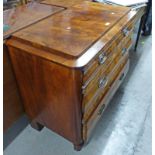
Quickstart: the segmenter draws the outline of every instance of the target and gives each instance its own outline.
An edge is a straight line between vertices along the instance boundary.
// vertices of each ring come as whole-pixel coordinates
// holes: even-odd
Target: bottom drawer
[[[115,82],[111,85],[107,93],[104,97],[104,98],[101,99],[100,103],[93,114],[90,118],[87,123],[83,125],[83,137],[84,141],[87,141],[88,140],[93,129],[100,118],[103,112],[107,106],[109,102],[112,98],[115,93],[119,87],[127,73],[129,68],[129,59],[125,65],[121,67],[119,74],[117,74],[115,78]]]

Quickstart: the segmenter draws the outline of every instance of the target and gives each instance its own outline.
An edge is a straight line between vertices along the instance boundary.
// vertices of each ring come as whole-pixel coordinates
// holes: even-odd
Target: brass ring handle
[[[105,60],[106,62],[107,56],[104,54],[100,54],[98,58],[99,64],[104,64]]]

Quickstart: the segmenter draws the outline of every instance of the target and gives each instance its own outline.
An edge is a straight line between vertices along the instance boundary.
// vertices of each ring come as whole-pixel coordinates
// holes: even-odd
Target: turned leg
[[[44,126],[37,122],[31,122],[31,127],[39,131],[41,131],[42,130]]]
[[[82,144],[74,144],[74,150],[79,151],[82,149],[84,143],[80,143]]]

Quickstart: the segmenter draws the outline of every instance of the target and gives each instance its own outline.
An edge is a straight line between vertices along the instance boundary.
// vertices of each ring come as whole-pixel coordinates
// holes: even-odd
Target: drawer
[[[105,87],[98,89],[96,93],[89,102],[85,105],[83,113],[83,122],[87,122],[87,121],[91,116],[96,108],[100,103],[100,98],[104,96],[107,92],[110,86],[114,82],[114,78],[115,78],[117,73],[119,73],[119,71],[122,66],[122,65],[126,63],[128,59],[128,53],[126,53],[120,60],[118,64],[117,62],[117,64],[107,77],[107,83]]]
[[[127,41],[125,48],[120,47],[119,52],[114,53],[113,57],[110,59],[112,60],[110,64],[100,69],[98,73],[96,74],[94,79],[91,81],[90,82],[88,86],[84,89],[83,94],[83,100],[82,105],[83,113],[84,113],[92,106],[90,106],[94,99],[98,94],[99,91],[102,90],[102,92],[106,92],[107,86],[108,88],[109,80],[107,77],[109,77],[109,74],[120,60],[123,54],[124,55],[128,50],[128,49],[131,45],[131,39],[130,37]]]
[[[88,80],[85,84],[84,82],[82,89],[83,87],[83,92],[84,96],[90,93],[91,90],[94,85],[95,82],[95,85],[98,81],[99,77],[105,75],[103,76],[107,76],[108,75],[110,71],[113,67],[114,66],[116,61],[114,60],[118,57],[120,57],[120,53],[122,52],[119,51],[114,53],[108,57],[108,60],[105,65],[99,68],[100,69],[96,71],[92,77],[92,78],[89,79],[89,82]]]
[[[105,67],[101,68],[99,72],[96,74],[95,78],[91,81],[90,82],[88,86],[84,89],[83,90],[83,100],[82,104],[84,111],[85,112],[87,108],[87,104],[97,95],[99,90],[105,88],[106,88],[107,84],[108,84],[107,81],[108,79],[106,78],[110,72],[114,67],[116,64],[116,58],[117,60],[121,57],[119,52],[117,55],[114,55],[111,61],[111,63],[110,63]],[[119,58],[117,58],[118,56]]]
[[[92,131],[94,128],[99,119],[100,119],[103,112],[107,106],[109,102],[119,87],[122,82],[123,79],[126,75],[128,71],[129,67],[129,60],[124,64],[122,64],[120,69],[117,71],[120,71],[116,73],[114,82],[111,84],[109,88],[107,93],[100,99],[100,103],[96,109],[93,114],[85,124],[83,124],[83,138],[86,142],[88,140],[92,132]]]
[[[95,58],[95,60],[93,60],[93,61],[89,63],[89,65],[84,68],[84,74],[83,83],[87,83],[85,82],[89,81],[90,78],[94,72],[98,69],[100,68],[98,67],[106,67],[110,60],[109,61],[109,57],[111,57],[113,49],[112,47],[107,48],[109,49],[100,52]]]
[[[111,41],[110,45],[107,45],[109,46],[101,50],[97,56],[84,68],[84,72],[83,83],[87,82],[93,74],[97,70],[101,67],[102,67],[106,66],[109,60],[108,57],[110,57],[111,54],[116,51],[116,46],[117,46],[122,43],[123,40],[125,40],[129,37],[131,37],[133,30],[134,25],[133,23],[135,22],[131,21],[130,21],[126,27],[125,27],[117,34],[116,35],[112,41]]]
[[[98,69],[94,72],[92,76],[91,76],[88,78],[90,79],[85,82],[83,82],[83,89],[86,89],[86,87],[89,87],[89,84],[92,85],[90,84],[95,82],[93,81],[97,75],[98,78],[99,74],[100,74],[106,71],[109,66],[114,60],[117,56],[117,60],[118,59],[120,54],[122,53],[122,49],[124,49],[124,50],[128,48],[129,44],[128,46],[128,42],[130,42],[130,45],[132,43],[131,38],[129,35],[128,37],[124,38],[119,45],[115,46],[115,48],[114,52],[113,52],[107,56],[109,57],[105,58],[107,59],[103,66],[98,67]],[[85,79],[85,76],[84,77]]]

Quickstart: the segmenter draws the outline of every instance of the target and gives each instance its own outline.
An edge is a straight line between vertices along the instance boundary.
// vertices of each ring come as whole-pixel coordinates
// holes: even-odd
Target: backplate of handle
[[[100,54],[98,58],[99,64],[104,64],[105,60],[106,62],[107,56],[106,55],[102,53],[103,54]]]
[[[100,78],[98,86],[99,88],[104,87],[105,87],[105,86],[107,83],[107,78],[105,77],[101,79]]]

